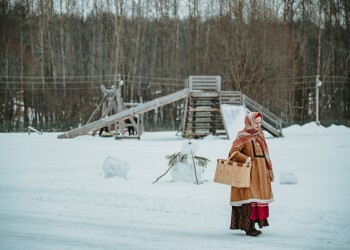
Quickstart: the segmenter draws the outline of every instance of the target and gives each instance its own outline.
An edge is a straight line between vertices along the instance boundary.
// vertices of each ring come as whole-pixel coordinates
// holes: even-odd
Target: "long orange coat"
[[[265,159],[265,155],[258,141],[254,139],[235,147],[233,145],[230,151],[230,156],[234,154],[232,158],[236,161],[241,163],[245,163],[248,157],[251,157],[252,166],[251,173],[251,180],[249,188],[241,188],[231,187],[231,196],[230,200],[232,206],[240,206],[243,204],[254,202],[263,203],[269,203],[273,201],[273,196],[269,171],[267,167]]]

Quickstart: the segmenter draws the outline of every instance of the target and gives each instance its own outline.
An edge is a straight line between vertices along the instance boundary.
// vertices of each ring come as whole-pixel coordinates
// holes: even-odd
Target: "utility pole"
[[[322,83],[319,79],[320,77],[320,75],[317,75],[316,78],[316,124],[319,125],[320,125],[319,116],[319,88],[321,87]]]
[[[317,62],[317,66],[316,85],[316,124],[319,125],[320,125],[319,114],[319,88],[321,85],[322,84],[319,79],[320,77],[320,66],[321,48],[321,22],[322,6],[322,1],[320,1],[319,12],[319,20],[318,39],[318,49]]]

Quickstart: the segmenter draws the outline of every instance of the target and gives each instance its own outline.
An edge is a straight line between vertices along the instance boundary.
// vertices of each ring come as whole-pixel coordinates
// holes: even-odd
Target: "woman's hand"
[[[274,174],[272,170],[269,170],[269,174],[271,182],[275,181],[274,180]]]
[[[251,161],[251,157],[248,157],[246,160],[245,164],[249,164]]]

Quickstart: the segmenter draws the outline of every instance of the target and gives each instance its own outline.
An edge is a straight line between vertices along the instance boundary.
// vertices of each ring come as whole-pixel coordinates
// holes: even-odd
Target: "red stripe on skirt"
[[[254,221],[259,220],[263,220],[268,218],[269,214],[269,208],[267,203],[251,203],[251,209],[252,207],[251,213],[249,219]]]

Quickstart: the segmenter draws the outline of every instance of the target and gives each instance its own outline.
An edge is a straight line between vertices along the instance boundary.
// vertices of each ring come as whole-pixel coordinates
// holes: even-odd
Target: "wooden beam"
[[[90,123],[90,122],[94,116],[95,116],[98,111],[100,111],[102,105],[106,99],[107,98],[107,94],[106,93],[94,111],[88,120],[86,124]]]
[[[218,112],[221,110],[218,108],[190,108],[189,107],[188,112]]]
[[[91,131],[103,127],[111,125],[117,121],[125,119],[127,117],[144,113],[154,109],[182,99],[188,96],[189,91],[187,88],[182,90],[174,93],[154,100],[144,103],[132,108],[122,111],[118,113],[102,119],[93,122],[71,130],[57,136],[58,139],[65,138],[73,138],[82,135],[86,134]]]

